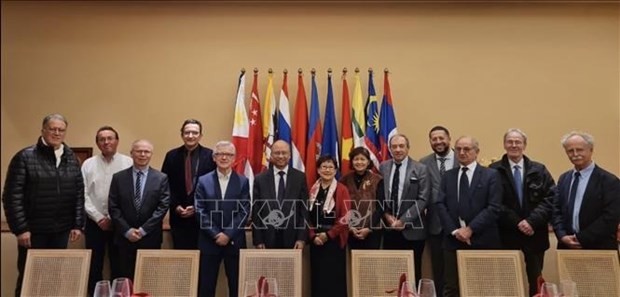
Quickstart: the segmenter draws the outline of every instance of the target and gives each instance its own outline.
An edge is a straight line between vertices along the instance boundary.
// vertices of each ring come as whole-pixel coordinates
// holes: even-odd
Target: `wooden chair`
[[[55,296],[62,297],[81,297],[86,296],[88,288],[87,284],[90,266],[91,250],[81,249],[28,249],[27,259],[26,261],[21,296],[26,297],[51,297]]]
[[[516,250],[459,250],[457,253],[457,259],[459,280],[460,294],[463,297],[501,296],[508,297],[512,296],[517,297],[527,296],[525,289],[525,273],[523,265],[523,257],[521,252]]]
[[[597,296],[601,296],[620,297],[620,266],[617,252],[613,250],[558,250],[557,253],[558,272],[560,280],[573,280],[577,285],[577,289],[580,297]]]
[[[288,250],[278,249],[269,250],[261,249],[240,249],[239,285],[238,288],[239,296],[243,296],[246,282],[255,282],[262,276],[276,279],[278,286],[279,297],[297,297],[302,296],[302,250],[298,250],[292,249]]]
[[[404,273],[407,275],[407,280],[413,284],[415,283],[414,260],[413,250],[351,250],[351,272],[352,296],[363,297],[388,296],[387,290],[396,289],[398,288],[400,276]]]
[[[198,295],[198,279],[200,250],[138,250],[136,262],[134,282],[134,291],[147,293],[153,296],[179,297],[183,296],[188,297],[193,297]]]

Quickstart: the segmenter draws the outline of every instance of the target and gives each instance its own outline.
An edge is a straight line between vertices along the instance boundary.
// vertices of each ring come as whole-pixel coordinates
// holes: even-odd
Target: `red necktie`
[[[187,195],[189,195],[192,191],[193,184],[192,181],[192,167],[191,156],[191,152],[188,151],[188,152],[185,158],[185,186]]]

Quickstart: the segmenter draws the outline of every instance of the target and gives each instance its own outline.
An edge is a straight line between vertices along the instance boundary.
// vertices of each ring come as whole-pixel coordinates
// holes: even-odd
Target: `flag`
[[[291,148],[292,152],[292,167],[305,173],[306,150],[308,127],[308,116],[306,96],[301,69],[298,74],[298,85],[293,126],[292,135],[292,144]]]
[[[359,71],[356,70],[355,79],[355,83],[353,95],[352,110],[352,123],[354,142],[354,147],[365,146],[364,141],[364,135],[366,127],[365,122],[366,121],[365,110],[362,99],[362,92],[360,79],[359,75]]]
[[[290,146],[291,142],[291,123],[290,116],[288,95],[287,78],[287,74],[288,73],[284,72],[283,83],[279,99],[278,125],[278,139],[287,142]]]
[[[257,174],[262,171],[263,147],[263,130],[261,116],[260,103],[258,94],[257,81],[258,72],[254,71],[251,98],[249,118],[249,125],[250,125],[248,141],[247,154],[253,173]]]
[[[312,186],[316,180],[317,176],[316,160],[321,154],[321,145],[322,135],[319,110],[318,92],[316,86],[315,75],[313,72],[311,82],[311,104],[309,120],[309,124],[307,149],[305,166],[308,189]]]
[[[384,92],[381,109],[380,116],[380,131],[381,153],[382,161],[387,160],[391,158],[391,154],[389,152],[389,140],[393,135],[397,134],[397,128],[396,121],[394,113],[391,93],[390,86],[388,78],[388,73],[386,70],[384,73]]]
[[[342,115],[341,122],[342,126],[341,131],[342,131],[341,140],[342,147],[340,157],[341,160],[340,169],[341,174],[344,175],[350,172],[350,166],[349,153],[353,148],[353,136],[351,118],[351,112],[349,94],[348,86],[345,72],[343,75],[342,106]]]
[[[367,108],[366,113],[366,129],[364,137],[364,142],[365,146],[369,151],[371,156],[371,160],[374,164],[377,171],[380,163],[380,156],[379,124],[379,116],[375,88],[374,89],[373,75],[372,71],[369,71],[368,96],[366,104]]]
[[[233,132],[232,130],[233,141],[232,141],[235,146],[237,154],[233,166],[234,170],[239,174],[253,176],[252,171],[247,157],[249,130],[248,118],[244,102],[245,98],[245,73],[243,70],[239,78],[238,89],[234,115]]]
[[[324,127],[321,147],[321,151],[320,155],[329,155],[336,160],[336,166],[339,167],[339,148],[337,127],[333,94],[332,82],[331,73],[328,73],[328,83],[327,98],[326,102],[325,111]]]
[[[273,75],[270,71],[268,78],[268,85],[266,94],[265,98],[265,102],[263,114],[263,131],[264,151],[262,161],[262,169],[267,168],[269,164],[269,160],[271,152],[271,147],[276,138],[276,128],[277,118],[276,103],[273,88]]]

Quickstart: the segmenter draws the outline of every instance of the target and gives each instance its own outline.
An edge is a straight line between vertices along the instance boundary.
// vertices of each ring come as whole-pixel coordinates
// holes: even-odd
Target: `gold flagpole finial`
[[[269,74],[273,74],[273,72],[272,68],[269,68],[268,71]]]
[[[283,70],[283,73],[286,75],[288,72],[286,68]]]
[[[256,74],[259,72],[258,68],[255,67],[253,71],[255,75]]]
[[[302,68],[298,68],[298,74],[301,75],[302,75],[303,71]]]
[[[387,68],[385,68],[384,71],[384,73],[388,74],[389,73],[389,69]]]
[[[356,74],[359,74],[360,70],[359,67],[356,67],[354,71],[355,71]]]
[[[373,69],[371,67],[370,69],[369,67],[368,72],[372,74],[373,73]]]
[[[314,68],[312,68],[311,71],[312,76],[314,77],[316,74],[316,69]]]

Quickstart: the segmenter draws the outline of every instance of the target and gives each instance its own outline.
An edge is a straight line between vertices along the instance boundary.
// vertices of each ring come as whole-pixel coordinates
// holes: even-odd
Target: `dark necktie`
[[[580,173],[576,171],[574,174],[572,184],[570,189],[569,198],[569,203],[568,205],[569,209],[569,213],[567,214],[570,219],[571,224],[570,225],[571,229],[576,229],[572,226],[574,225],[573,217],[575,204],[577,188],[578,188],[580,176]]]
[[[520,205],[523,206],[523,186],[520,168],[520,166],[515,164],[513,174],[514,183]]]
[[[440,176],[443,176],[446,170],[445,164],[446,158],[442,157],[438,158],[438,159],[440,162],[439,173],[440,171]]]
[[[400,174],[399,170],[402,164],[403,163],[394,163],[395,167],[393,178],[391,186],[390,198],[394,204],[395,202],[397,207],[398,205],[398,195],[400,179]]]
[[[279,178],[278,188],[277,195],[277,199],[280,200],[284,200],[285,192],[285,181],[284,177],[286,173],[284,171],[280,171],[278,172]]]
[[[188,196],[191,192],[193,187],[192,172],[191,152],[189,151],[188,151],[185,158],[185,186],[186,192]]]
[[[463,202],[467,201],[469,192],[469,180],[467,175],[468,167],[462,167],[462,172],[460,177],[459,186],[459,202]]]
[[[135,190],[134,195],[134,204],[137,210],[139,210],[141,205],[141,200],[142,192],[141,194],[142,186],[142,182],[143,172],[139,170],[136,174]]]

